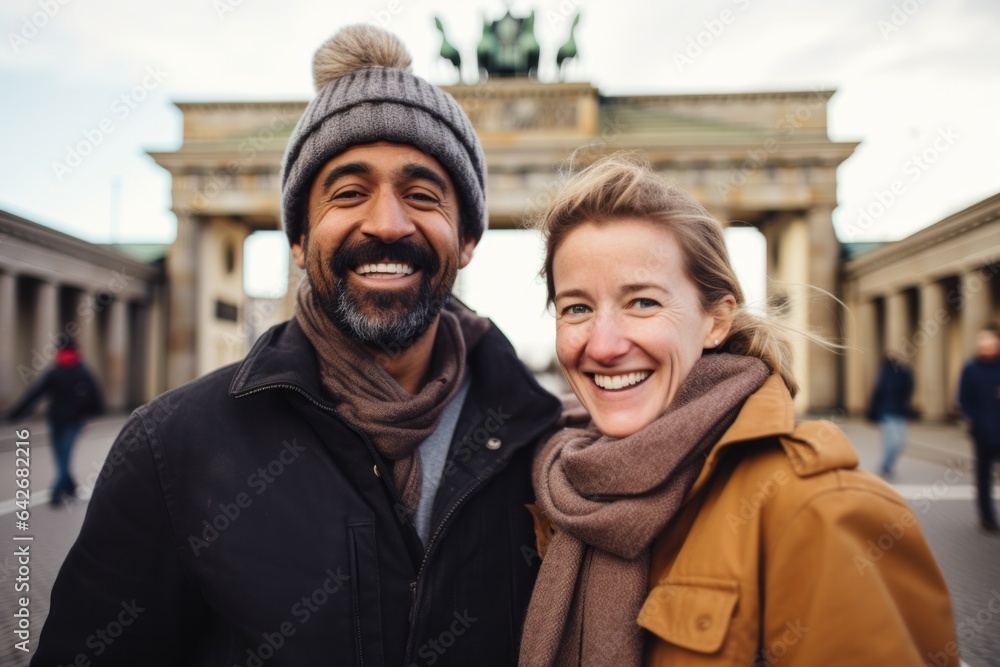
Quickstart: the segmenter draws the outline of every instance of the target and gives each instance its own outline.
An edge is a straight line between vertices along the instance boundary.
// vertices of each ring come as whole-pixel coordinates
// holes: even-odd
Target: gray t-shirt
[[[471,384],[471,375],[466,368],[466,374],[458,391],[443,411],[437,427],[433,433],[419,445],[417,449],[422,473],[421,480],[421,495],[414,520],[418,534],[426,549],[431,533],[431,517],[434,501],[459,417]]]

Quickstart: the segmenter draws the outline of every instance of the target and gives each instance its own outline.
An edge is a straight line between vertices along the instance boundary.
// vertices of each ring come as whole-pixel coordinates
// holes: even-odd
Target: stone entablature
[[[876,378],[879,361],[887,354],[893,354],[914,367],[916,383],[915,403],[925,419],[934,421],[956,416],[956,394],[961,367],[975,352],[975,336],[982,326],[1000,316],[1000,281],[994,280],[1000,271],[1000,194],[994,195],[902,240],[886,244],[847,263],[845,267],[845,297],[848,307],[852,346],[847,349],[847,409],[858,414],[864,410]]]
[[[102,384],[109,409],[119,410],[145,402],[166,388],[162,377],[164,319],[162,311],[163,271],[161,264],[147,264],[0,210],[0,411],[11,403],[50,365],[57,344],[68,336],[76,339]]]

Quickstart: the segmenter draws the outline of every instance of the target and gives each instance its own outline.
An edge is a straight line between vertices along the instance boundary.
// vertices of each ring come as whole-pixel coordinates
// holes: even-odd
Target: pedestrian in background
[[[55,366],[43,375],[11,408],[6,418],[10,421],[23,419],[31,414],[37,403],[44,397],[48,398],[47,418],[50,431],[50,440],[56,466],[56,478],[51,494],[50,503],[59,506],[65,498],[75,497],[76,483],[71,474],[71,456],[74,445],[87,419],[103,412],[104,408],[103,396],[94,375],[83,362],[76,342],[68,337],[60,342],[55,358]]]
[[[983,530],[992,533],[1000,532],[991,496],[991,481],[993,464],[1000,459],[1000,326],[992,322],[978,333],[976,341],[976,357],[964,367],[961,377],[959,395],[959,403],[962,411],[970,423],[970,431],[974,444],[976,464],[977,500],[980,523]]]
[[[881,428],[883,456],[880,471],[883,476],[893,475],[896,460],[906,445],[907,430],[906,421],[912,413],[911,401],[914,389],[914,379],[912,369],[902,358],[889,353],[883,361],[872,397],[869,410],[869,418],[879,423]]]

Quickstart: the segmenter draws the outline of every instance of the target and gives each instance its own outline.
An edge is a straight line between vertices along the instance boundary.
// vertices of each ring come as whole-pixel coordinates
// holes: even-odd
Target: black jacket
[[[103,397],[95,378],[91,372],[83,363],[68,367],[54,367],[48,371],[26,391],[24,395],[9,409],[6,420],[18,420],[30,415],[36,404],[42,397],[48,397],[47,418],[50,423],[57,426],[83,421],[104,411]]]
[[[32,666],[71,664],[81,652],[95,665],[181,666],[456,665],[480,667],[515,664],[522,623],[538,567],[532,518],[523,505],[533,501],[530,470],[535,442],[554,424],[560,404],[536,383],[495,325],[467,355],[472,381],[434,505],[432,534],[426,554],[391,482],[391,471],[367,439],[322,399],[315,353],[294,319],[268,331],[244,360],[163,395],[134,412],[111,450],[94,491],[82,529],[53,586],[51,609]]]
[[[877,421],[886,415],[908,418],[912,415],[912,407],[911,403],[914,390],[914,379],[912,370],[908,366],[886,359],[882,364],[872,397],[869,412],[870,418]]]
[[[962,372],[959,391],[959,403],[962,411],[971,422],[971,433],[977,447],[1000,450],[1000,360],[990,360],[975,359],[967,364]]]

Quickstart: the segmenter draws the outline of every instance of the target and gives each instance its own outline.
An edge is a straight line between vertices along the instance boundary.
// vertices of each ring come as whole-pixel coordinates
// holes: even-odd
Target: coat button
[[[491,450],[496,450],[500,448],[502,443],[500,439],[493,437],[494,438],[489,438],[486,444],[486,447]]]
[[[379,471],[377,467],[377,465],[373,465],[373,469],[375,476],[380,478],[381,476]]]
[[[709,629],[712,624],[711,617],[707,615],[701,615],[697,620],[696,624],[698,629],[704,631]]]

